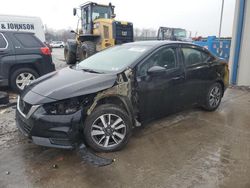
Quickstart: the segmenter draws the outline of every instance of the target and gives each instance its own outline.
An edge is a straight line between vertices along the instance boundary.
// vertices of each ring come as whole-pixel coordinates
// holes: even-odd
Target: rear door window
[[[19,33],[15,34],[16,39],[26,48],[38,48],[43,47],[42,42],[37,39],[34,35],[23,33]]]
[[[213,58],[213,56],[204,51],[196,49],[185,47],[181,48],[182,50],[182,51],[184,58],[185,63],[187,67],[197,64],[207,63],[208,60]]]
[[[8,43],[6,39],[2,33],[0,33],[0,49],[6,49],[8,45]]]

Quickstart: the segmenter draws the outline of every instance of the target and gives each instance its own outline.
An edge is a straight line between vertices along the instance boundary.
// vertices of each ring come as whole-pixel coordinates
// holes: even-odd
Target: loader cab
[[[108,5],[102,5],[95,3],[91,3],[85,4],[81,6],[81,12],[82,30],[83,34],[93,34],[93,22],[97,19],[110,19],[114,18],[114,7],[111,3],[107,6]]]

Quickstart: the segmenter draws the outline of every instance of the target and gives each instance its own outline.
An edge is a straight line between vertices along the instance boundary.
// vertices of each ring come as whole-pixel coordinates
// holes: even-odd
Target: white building
[[[230,80],[232,84],[250,86],[250,0],[236,0],[235,13],[234,18],[233,29],[232,42],[231,47],[229,64],[230,68]]]

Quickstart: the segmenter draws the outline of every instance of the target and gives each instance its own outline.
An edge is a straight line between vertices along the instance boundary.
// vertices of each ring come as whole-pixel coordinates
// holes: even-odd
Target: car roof
[[[198,46],[194,44],[189,42],[174,41],[164,40],[153,40],[151,41],[139,41],[127,43],[126,43],[122,45],[136,46],[140,45],[145,46],[150,46],[154,47],[170,44],[185,44]]]
[[[201,46],[198,45],[190,42],[178,41],[161,40],[153,40],[151,41],[139,41],[127,43],[122,44],[122,45],[127,46],[148,46],[152,48],[150,49],[155,49],[162,46],[172,44],[183,44],[188,45],[194,47],[196,47],[202,50],[206,51],[210,53],[205,47]]]

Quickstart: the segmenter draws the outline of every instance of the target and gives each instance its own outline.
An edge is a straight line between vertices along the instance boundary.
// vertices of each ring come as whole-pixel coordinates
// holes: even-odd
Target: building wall
[[[244,19],[241,42],[239,60],[238,64],[237,77],[236,84],[239,85],[243,85],[250,86],[250,2],[249,0],[245,0],[245,10]],[[232,42],[230,56],[229,65],[231,74],[230,78],[232,75],[232,71],[236,71],[234,70],[233,69],[234,57],[235,47],[235,43],[237,32],[238,21],[239,13],[239,8],[240,0],[236,0],[235,14],[233,28]]]
[[[231,46],[230,53],[229,63],[230,77],[230,81],[231,81],[233,69],[233,65],[234,59],[236,40],[235,41],[236,37],[237,29],[237,24],[239,12],[239,0],[236,0],[235,6],[234,17],[233,25],[232,34]]]
[[[245,10],[244,23],[242,36],[241,49],[239,62],[238,73],[237,85],[250,85],[250,1],[248,0],[246,0],[245,3]]]

